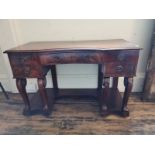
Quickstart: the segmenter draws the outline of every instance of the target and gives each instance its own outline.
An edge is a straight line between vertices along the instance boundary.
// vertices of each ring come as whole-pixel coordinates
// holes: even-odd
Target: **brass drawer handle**
[[[119,72],[123,71],[123,66],[119,65],[120,66],[116,66],[116,71]]]

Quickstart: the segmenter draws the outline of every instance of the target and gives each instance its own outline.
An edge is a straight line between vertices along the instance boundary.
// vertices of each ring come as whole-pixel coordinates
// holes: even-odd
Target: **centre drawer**
[[[39,54],[41,64],[45,65],[58,64],[76,63],[93,63],[95,64],[100,63],[100,64],[112,62],[118,62],[122,63],[123,62],[128,63],[126,62],[135,63],[139,60],[138,59],[139,53],[135,50],[117,50],[117,52],[113,50],[109,51],[103,50],[104,51],[98,50],[86,50],[88,51],[82,50],[75,50],[71,51],[60,51],[56,53],[46,52],[45,54],[44,52]]]
[[[83,52],[77,51],[75,52],[68,52],[52,53],[42,53],[40,56],[40,61],[42,65],[61,64],[78,63],[100,63],[102,62],[102,58],[101,53],[95,52]]]

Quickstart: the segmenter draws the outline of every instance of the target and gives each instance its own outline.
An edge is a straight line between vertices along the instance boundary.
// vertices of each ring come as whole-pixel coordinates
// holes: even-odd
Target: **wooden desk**
[[[38,84],[39,92],[42,98],[43,108],[43,114],[48,115],[51,113],[53,106],[54,100],[65,95],[80,95],[81,91],[81,97],[85,96],[89,97],[91,96],[96,98],[99,104],[101,114],[106,115],[112,113],[118,114],[122,116],[129,116],[129,112],[127,106],[128,99],[132,88],[133,80],[133,76],[135,76],[136,70],[139,54],[140,49],[138,46],[126,41],[122,39],[117,39],[113,40],[83,41],[79,41],[39,42],[31,42],[6,51],[3,53],[7,53],[9,58],[13,73],[14,78],[16,78],[16,84],[25,104],[25,107],[23,113],[25,115],[30,115],[32,111],[25,87],[26,87],[26,78],[38,78]],[[97,89],[76,89],[72,90],[68,89],[64,89],[62,90],[58,88],[57,79],[56,68],[55,64],[75,64],[98,64],[98,85]],[[121,96],[119,92],[117,87],[118,83],[118,77],[124,77],[125,92],[123,98]],[[52,76],[53,85],[53,89],[48,90],[44,87],[46,87],[46,75],[49,70],[51,70]],[[113,76],[113,84],[112,88],[109,88],[109,78]],[[54,96],[52,100],[49,100],[47,91],[51,91],[51,95]]]

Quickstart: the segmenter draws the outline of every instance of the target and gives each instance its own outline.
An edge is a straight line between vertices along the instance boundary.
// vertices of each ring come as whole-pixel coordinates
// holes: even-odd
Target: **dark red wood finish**
[[[31,46],[21,46],[19,48],[6,51],[7,55],[8,54],[13,73],[14,78],[16,78],[17,83],[17,87],[23,98],[25,105],[24,114],[31,114],[31,107],[27,95],[25,88],[26,84],[26,78],[38,78],[38,83],[39,91],[42,98],[43,110],[44,114],[49,115],[52,109],[54,100],[52,102],[48,100],[48,96],[46,90],[46,75],[49,70],[51,70],[52,76],[53,87],[53,91],[55,99],[60,97],[59,90],[57,82],[56,68],[55,64],[71,64],[75,63],[90,64],[98,64],[99,68],[98,69],[98,86],[96,90],[98,99],[100,106],[100,110],[102,115],[106,115],[112,112],[116,111],[123,116],[128,116],[129,114],[127,106],[128,99],[132,88],[133,76],[135,76],[136,70],[139,54],[139,48],[135,47],[129,48],[121,46],[121,48],[103,49],[101,47],[102,43],[98,49],[98,47],[94,48],[73,48],[69,49],[64,47],[63,50],[59,49],[60,50],[52,49],[44,49],[40,50],[40,45],[39,47],[39,51],[33,50],[36,48],[32,46],[33,44],[31,43]],[[118,91],[117,87],[118,83],[118,77],[125,77],[124,82],[125,87],[125,91],[123,99],[119,99],[121,98]],[[109,77],[113,77],[113,86],[110,90],[109,85]],[[117,110],[112,110],[117,105],[115,104],[119,104]],[[114,106],[108,106],[112,104]],[[110,46],[108,43],[108,47]],[[32,51],[31,49],[33,47]]]

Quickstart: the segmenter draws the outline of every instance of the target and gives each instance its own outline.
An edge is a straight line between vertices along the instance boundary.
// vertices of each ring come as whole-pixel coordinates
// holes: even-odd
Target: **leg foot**
[[[128,117],[129,115],[129,111],[127,107],[122,110],[124,111],[121,111],[121,116],[124,117]]]
[[[50,115],[52,110],[50,109],[46,106],[44,106],[43,111],[43,115],[45,116],[49,116]]]
[[[102,105],[100,112],[100,115],[104,117],[108,115],[109,113],[108,109],[106,105]]]
[[[26,116],[31,116],[31,111],[28,107],[24,106],[26,107],[23,109],[23,115]]]

